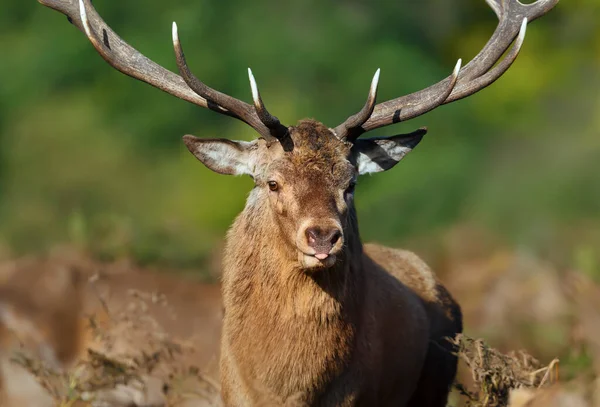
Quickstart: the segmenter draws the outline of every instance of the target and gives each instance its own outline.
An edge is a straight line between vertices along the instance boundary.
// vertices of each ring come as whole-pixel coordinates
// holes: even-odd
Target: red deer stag
[[[225,404],[235,406],[256,405],[264,403],[339,406],[351,405],[437,407],[445,406],[458,363],[446,338],[462,331],[460,308],[429,268],[414,253],[361,243],[353,200],[354,189],[358,175],[384,171],[393,167],[420,142],[427,130],[384,138],[358,139],[367,131],[417,117],[437,107],[468,96],[493,83],[512,65],[523,42],[527,23],[547,13],[559,0],[542,0],[526,5],[516,0],[487,0],[501,22],[489,41],[476,57],[462,69],[460,60],[452,74],[435,85],[412,94],[376,104],[379,71],[375,74],[364,108],[333,129],[313,120],[304,120],[288,128],[266,110],[250,69],[253,106],[209,87],[190,73],[173,23],[173,40],[180,77],[151,61],[118,37],[103,21],[88,0],[38,0],[68,16],[71,22],[84,32],[101,56],[117,70],[200,106],[241,120],[256,130],[261,137],[251,142],[183,137],[187,147],[206,167],[221,174],[250,175],[256,182],[243,211],[228,232],[223,274],[224,323],[221,344],[221,370],[222,396]]]

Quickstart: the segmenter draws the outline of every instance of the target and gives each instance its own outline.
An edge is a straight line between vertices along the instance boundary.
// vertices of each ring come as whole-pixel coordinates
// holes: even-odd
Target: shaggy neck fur
[[[364,278],[361,271],[362,248],[353,207],[344,231],[346,242],[344,252],[332,268],[313,271],[301,270],[296,248],[289,244],[273,220],[271,210],[265,197],[255,196],[263,192],[255,188],[251,194],[245,209],[236,220],[228,235],[224,265],[223,286],[225,309],[224,337],[228,347],[244,377],[253,378],[270,393],[284,398],[292,397],[298,392],[304,392],[302,399],[308,402],[324,391],[324,386],[344,371],[350,360],[360,322],[357,317],[363,301]],[[291,375],[299,380],[288,380]],[[262,377],[261,372],[270,372]]]

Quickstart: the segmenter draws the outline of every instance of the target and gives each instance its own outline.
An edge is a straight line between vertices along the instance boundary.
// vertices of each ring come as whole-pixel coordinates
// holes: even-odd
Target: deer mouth
[[[296,240],[296,248],[298,251],[298,259],[303,268],[308,269],[317,269],[328,268],[334,266],[343,247],[344,243],[344,238],[342,228],[336,219],[323,218],[311,218],[302,223],[298,229]]]
[[[337,259],[337,253],[333,252],[326,252],[307,253],[299,250],[299,260],[302,265],[304,269],[320,269],[332,267],[336,263]]]

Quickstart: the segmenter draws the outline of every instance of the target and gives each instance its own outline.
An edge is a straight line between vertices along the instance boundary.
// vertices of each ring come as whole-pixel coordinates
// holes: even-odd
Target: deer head
[[[498,27],[485,47],[462,70],[460,59],[451,75],[438,83],[415,93],[376,104],[379,70],[375,73],[366,102],[361,110],[336,127],[331,128],[313,120],[301,120],[297,126],[285,126],[265,108],[252,72],[248,69],[253,99],[253,106],[210,88],[193,75],[186,62],[177,31],[177,25],[173,22],[173,43],[180,76],[161,67],[144,56],[121,39],[105,24],[88,0],[38,0],[43,4],[64,13],[89,39],[101,56],[117,70],[190,102],[243,121],[255,129],[261,137],[250,142],[221,139],[202,139],[185,135],[184,141],[189,150],[210,169],[221,174],[251,175],[256,185],[248,201],[248,206],[268,202],[268,209],[282,236],[305,268],[327,267],[334,264],[354,231],[357,232],[353,203],[354,186],[359,175],[384,171],[391,168],[419,143],[427,129],[421,129],[411,134],[381,138],[359,139],[364,132],[419,116],[441,105],[469,96],[494,82],[512,65],[522,46],[528,22],[540,17],[554,7],[558,0],[539,0],[531,4],[523,4],[516,0],[486,0],[499,18]]]
[[[252,205],[259,201],[268,202],[272,219],[279,227],[282,236],[289,245],[296,248],[302,264],[306,267],[332,266],[344,245],[347,234],[356,229],[353,202],[354,189],[358,175],[386,170],[392,167],[420,141],[425,131],[421,130],[409,135],[401,135],[386,139],[361,140],[353,143],[337,138],[333,130],[314,120],[303,120],[298,125],[287,128],[286,142],[269,144],[263,139],[247,142],[233,141],[221,139],[202,139],[185,135],[184,141],[191,152],[210,169],[223,174],[250,175],[256,184],[247,204]],[[294,145],[286,152],[285,144]]]

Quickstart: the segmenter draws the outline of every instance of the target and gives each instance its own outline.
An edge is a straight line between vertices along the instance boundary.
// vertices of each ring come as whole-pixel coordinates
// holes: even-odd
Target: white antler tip
[[[458,59],[457,63],[454,69],[453,75],[458,75],[462,66],[462,59]]]
[[[528,19],[525,17],[523,20],[518,37],[517,36],[517,41],[519,48],[522,43],[523,43],[527,29]]]
[[[378,84],[380,75],[380,68],[378,68],[374,75],[373,79],[372,80],[370,92],[371,94],[375,94],[377,91]]]
[[[89,24],[85,7],[83,0],[79,0],[80,16],[86,35],[89,37],[91,36],[91,30]]]
[[[379,68],[378,68],[373,78],[373,83],[377,84],[379,80],[380,74],[381,69]]]
[[[251,88],[253,99],[255,103],[259,103],[260,97],[257,86],[256,81],[252,72],[250,68],[248,68],[248,73],[251,86]]]
[[[173,22],[172,25],[172,37],[173,43],[175,43],[179,42],[178,35],[178,28],[176,22]]]

